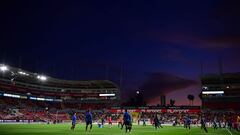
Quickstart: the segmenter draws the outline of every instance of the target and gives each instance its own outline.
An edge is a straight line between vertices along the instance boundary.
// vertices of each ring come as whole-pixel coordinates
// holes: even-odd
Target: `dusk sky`
[[[0,62],[16,67],[62,79],[79,80],[95,80],[108,79],[120,85],[120,78],[122,78],[121,86],[123,97],[128,98],[132,94],[138,90],[143,93],[149,104],[155,104],[159,103],[159,94],[166,93],[168,101],[171,98],[176,100],[177,105],[184,104],[188,104],[187,95],[192,94],[196,96],[195,104],[200,105],[200,100],[197,95],[200,93],[200,86],[201,62],[203,66],[203,73],[219,73],[219,61],[221,61],[223,66],[223,72],[240,72],[240,64],[239,60],[240,56],[240,2],[225,0],[206,0],[196,1],[192,0],[186,1],[174,0],[164,1],[157,0],[115,1],[106,1],[102,0],[92,1],[88,0],[84,1],[66,1],[58,0],[54,1],[34,0],[18,0],[14,1],[8,0],[2,0],[0,3],[0,13],[1,17],[0,26],[1,33],[0,40]]]

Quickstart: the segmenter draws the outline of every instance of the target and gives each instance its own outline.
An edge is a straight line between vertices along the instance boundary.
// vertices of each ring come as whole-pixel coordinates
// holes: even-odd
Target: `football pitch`
[[[70,128],[71,124],[55,124],[57,125],[49,124],[51,125],[43,124],[0,124],[0,135],[84,135],[126,135],[125,131],[120,129],[116,126],[112,126],[114,127],[110,128],[107,126],[103,128],[98,128],[95,124],[91,132],[85,132],[85,125],[76,125],[75,131],[71,131]],[[194,127],[193,126],[191,130],[184,129],[183,127],[178,127],[164,126],[164,127],[157,130],[154,129],[153,126],[146,126],[146,127],[134,125],[132,130],[131,135],[240,135],[240,133],[235,131],[230,131],[226,129],[218,129],[214,131],[212,128],[208,128],[209,133],[206,133],[198,127]]]

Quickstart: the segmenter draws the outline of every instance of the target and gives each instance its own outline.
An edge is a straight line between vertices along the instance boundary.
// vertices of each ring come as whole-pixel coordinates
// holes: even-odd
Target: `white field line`
[[[231,134],[229,135],[233,135],[229,130],[227,127],[226,130]]]

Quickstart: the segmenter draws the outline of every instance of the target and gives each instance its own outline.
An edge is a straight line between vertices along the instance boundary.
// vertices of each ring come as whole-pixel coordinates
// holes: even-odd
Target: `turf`
[[[83,135],[81,134],[88,135],[125,135],[127,134],[123,131],[125,130],[121,130],[116,126],[115,126],[111,128],[107,127],[103,128],[99,128],[95,125],[93,126],[93,130],[90,132],[85,132],[85,127],[86,126],[77,124],[75,131],[71,131],[70,128],[70,124],[58,124],[54,125],[40,124],[0,124],[0,135]],[[240,133],[235,131],[228,132],[226,129],[219,129],[215,131],[211,128],[208,128],[209,132],[210,133],[206,133],[198,127],[192,127],[192,129],[191,130],[187,130],[182,127],[168,127],[166,126],[160,129],[156,130],[151,126],[144,127],[142,126],[133,126],[133,130],[130,135],[208,135],[236,135],[240,135]]]

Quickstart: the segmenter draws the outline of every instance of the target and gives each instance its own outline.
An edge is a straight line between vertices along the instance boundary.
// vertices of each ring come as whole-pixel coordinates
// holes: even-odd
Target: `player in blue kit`
[[[92,127],[92,115],[90,111],[91,110],[87,110],[85,117],[86,125],[86,132],[88,128],[88,125],[90,125],[90,130],[88,131],[91,131]]]
[[[191,120],[190,116],[186,116],[184,119],[184,126],[185,128],[190,130]]]
[[[76,113],[74,113],[74,115],[72,117],[72,123],[71,130],[74,130],[75,128],[76,123],[77,119]]]
[[[127,134],[128,129],[129,131],[130,132],[131,132],[132,126],[132,119],[131,115],[127,112],[127,109],[125,109],[125,112],[123,117],[124,123],[126,130],[125,128]]]

